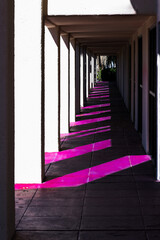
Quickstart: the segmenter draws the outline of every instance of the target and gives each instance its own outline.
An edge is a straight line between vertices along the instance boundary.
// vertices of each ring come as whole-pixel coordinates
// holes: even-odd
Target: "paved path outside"
[[[46,167],[46,184],[51,183],[50,188],[47,187],[24,190],[17,190],[15,194],[16,198],[16,235],[14,240],[104,240],[156,240],[160,239],[160,183],[155,182],[154,177],[154,170],[152,163],[146,155],[141,145],[141,140],[139,135],[134,129],[129,116],[122,99],[114,83],[105,82],[97,85],[92,91],[89,99],[81,114],[77,116],[77,120],[76,124],[72,124],[71,130],[71,134],[62,138],[61,153],[55,157],[50,158]]]

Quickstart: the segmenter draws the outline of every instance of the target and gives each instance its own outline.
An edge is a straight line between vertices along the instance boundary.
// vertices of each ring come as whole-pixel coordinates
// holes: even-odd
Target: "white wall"
[[[43,0],[16,0],[15,3],[15,179],[16,183],[38,183],[42,182],[44,171],[43,172],[44,160],[44,145],[43,141],[44,137],[43,119],[44,115],[42,106],[44,105],[43,98],[43,86],[44,82],[43,71],[43,31],[44,31],[42,22],[43,16]]]
[[[75,89],[76,83],[76,51],[75,53],[76,49],[75,39],[70,39],[70,122],[75,122],[76,116],[75,117],[76,113],[75,114],[76,110],[76,96],[74,95],[78,94]]]
[[[157,0],[157,179],[160,180],[160,0]]]
[[[45,152],[57,152],[59,149],[60,126],[60,73],[59,75],[60,67],[60,41],[59,28],[53,28],[49,29],[45,26]]]
[[[65,2],[62,0],[57,1],[55,0],[48,0],[48,14],[51,15],[92,15],[107,14],[111,15],[118,14],[134,14],[138,13],[145,14],[152,14],[156,13],[156,1],[144,0],[121,0],[119,1],[115,0],[109,1],[111,0],[98,0],[100,1],[92,0],[77,0],[76,2],[73,0],[69,0]]]
[[[80,107],[84,107],[84,96],[85,98],[84,93],[84,49],[82,46],[80,49]]]
[[[69,91],[69,83],[70,79],[69,74],[69,36],[68,34],[64,34],[60,36],[60,133],[65,134],[65,133],[69,133],[69,125],[70,117],[69,98],[70,100]],[[54,72],[53,75],[54,77]]]
[[[76,50],[75,55],[76,55],[75,58],[75,66],[76,64],[75,71],[75,89],[76,93],[75,98],[75,110],[77,115],[80,111],[80,48],[78,43],[76,43],[75,52]]]
[[[149,58],[148,39],[148,34],[149,28],[153,27],[155,25],[156,21],[155,17],[150,17],[143,26],[138,29],[137,30],[137,31],[133,36],[131,43],[132,47],[132,73],[131,84],[132,88],[131,107],[131,116],[133,121],[133,113],[135,110],[135,127],[137,131],[138,129],[138,37],[142,35],[143,47],[143,57],[142,62],[143,60],[142,71],[142,77],[143,75],[142,82],[142,87],[143,85],[142,94],[142,144],[144,148],[147,153],[149,152],[149,96],[149,67],[149,63],[148,56]],[[134,40],[136,44],[135,55],[135,92],[133,92],[134,78],[134,64],[133,59],[134,51],[133,53],[134,44]],[[135,106],[133,105],[133,101],[135,95]]]

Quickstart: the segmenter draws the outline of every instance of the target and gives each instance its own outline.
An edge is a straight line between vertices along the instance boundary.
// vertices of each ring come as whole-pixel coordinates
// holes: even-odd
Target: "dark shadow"
[[[146,0],[130,0],[131,3],[133,7],[137,14],[155,15],[156,15],[157,10],[156,7],[156,1]]]
[[[49,30],[53,38],[53,39],[58,47],[59,47],[60,43],[59,32],[59,27],[54,27],[56,28],[49,28]]]

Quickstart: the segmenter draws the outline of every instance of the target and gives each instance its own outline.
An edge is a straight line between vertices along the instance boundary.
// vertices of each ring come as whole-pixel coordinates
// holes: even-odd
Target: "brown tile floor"
[[[85,184],[79,186],[44,189],[24,190],[18,190],[15,192],[16,200],[16,234],[13,240],[95,240],[156,240],[160,239],[160,183],[156,183],[154,179],[154,170],[151,160],[141,164],[115,173]],[[64,150],[102,141],[107,139],[111,139],[112,146],[98,151],[94,151],[81,155],[50,164],[46,166],[46,181],[111,161],[129,155],[144,155],[145,153],[141,145],[141,140],[139,135],[134,129],[121,97],[117,89],[113,83],[104,83],[104,87],[108,85],[110,97],[107,101],[112,106],[95,109],[83,109],[80,117],[77,117],[77,121],[111,116],[111,120],[107,120],[71,127],[71,133],[84,130],[97,129],[89,132],[93,134],[83,136],[84,132],[78,135],[66,136],[62,142],[61,149]],[[94,99],[88,99],[87,106],[100,104],[104,104],[106,99]],[[111,110],[111,112],[103,113],[96,115],[83,116],[83,113],[88,113],[103,110]],[[104,127],[109,126],[110,130],[105,132],[99,132],[99,127]]]

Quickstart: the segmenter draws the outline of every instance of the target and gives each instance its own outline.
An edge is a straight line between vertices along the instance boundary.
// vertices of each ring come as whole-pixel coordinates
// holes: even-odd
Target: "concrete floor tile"
[[[16,190],[15,193],[15,198],[18,199],[28,199],[33,197],[36,191],[37,190]]]
[[[155,177],[152,175],[134,175],[134,178],[137,183],[140,182],[155,182]]]
[[[126,175],[122,176],[124,175],[117,175],[111,174],[113,175],[107,175],[107,176],[102,178],[95,181],[93,182],[98,183],[120,183],[125,182],[123,183],[127,182],[125,183],[131,182],[135,182],[135,181],[132,175],[124,176]]]
[[[88,205],[83,208],[83,216],[113,216],[134,216],[141,215],[141,211],[140,206],[137,205],[136,207],[131,205],[129,202],[128,205],[123,205],[123,206],[118,205],[100,206],[102,205],[96,206],[90,206]]]
[[[61,198],[83,198],[84,196],[85,187],[84,185],[79,187],[73,188],[75,187],[71,188],[71,187],[66,188],[62,188],[46,189],[39,189],[35,195],[34,198],[50,199]]]
[[[15,224],[17,225],[20,221],[24,214],[26,210],[26,207],[17,207],[16,205],[15,212]]]
[[[55,230],[78,230],[79,228],[80,222],[80,218],[78,217],[67,216],[69,217],[60,216],[62,217],[23,217],[21,221],[17,227],[17,230],[38,230],[44,231]]]
[[[141,217],[142,216],[116,216],[102,217],[104,216],[98,217],[99,216],[93,217],[83,216],[81,226],[81,230],[135,230],[144,230],[143,221]]]
[[[142,208],[142,212],[144,216],[155,216],[155,215],[160,217],[160,205],[143,205]]]
[[[79,235],[79,239],[78,240],[111,240],[146,240],[145,232],[143,231],[81,231]]]
[[[84,206],[92,207],[93,206],[101,206],[108,207],[119,206],[120,208],[123,207],[128,206],[132,206],[134,208],[138,208],[140,206],[139,199],[136,197],[130,197],[126,196],[128,197],[116,198],[110,198],[112,197],[108,198],[106,197],[102,198],[96,197],[94,198],[90,198],[86,197],[84,202]]]
[[[154,176],[154,169],[151,162],[147,162],[137,166],[119,171],[107,176],[101,175],[104,178],[94,178],[91,183],[85,183],[78,187],[70,187],[17,191],[15,192],[16,206],[16,223],[18,223],[16,237],[14,240],[39,240],[43,239],[48,240],[52,239],[57,240],[83,240],[87,239],[96,240],[107,239],[112,240],[116,239],[123,240],[154,240],[159,235],[159,231],[155,232],[151,235],[151,230],[160,229],[160,203],[159,199],[160,195],[159,184],[154,183],[153,174]],[[61,150],[74,149],[75,147],[82,146],[110,139],[112,145],[102,150],[98,150],[74,157],[69,157],[45,166],[46,172],[46,181],[84,170],[105,163],[130,155],[144,155],[145,153],[141,144],[140,134],[136,132],[120,95],[113,83],[111,83],[110,100],[106,101],[89,99],[84,106],[98,105],[107,103],[111,103],[111,106],[105,107],[89,108],[91,109],[84,108],[81,112],[86,113],[111,109],[110,113],[98,115],[98,117],[108,116],[112,117],[108,120],[74,126],[71,127],[71,133],[82,131],[93,132],[92,128],[104,127],[109,126],[110,131],[104,133],[98,133],[96,129],[94,134],[73,138],[79,134],[64,137],[61,142]],[[85,117],[77,118],[77,120],[94,119],[97,115]],[[145,236],[144,228],[148,229],[148,239]],[[81,230],[78,236],[78,233],[81,225]]]
[[[34,207],[32,206],[37,207],[35,206],[43,208],[44,207],[47,205],[49,207],[78,207],[83,206],[83,198],[58,198],[56,197],[52,199],[46,199],[43,197],[44,198],[39,197],[41,198],[34,198],[29,206]]]
[[[160,230],[149,230],[151,231],[147,231],[147,234],[148,240],[159,240],[160,238]]]
[[[148,229],[156,229],[160,230],[160,215],[154,215],[150,216],[143,216],[144,220],[145,228]]]
[[[76,231],[17,231],[13,240],[66,240],[77,240],[77,238],[78,232]]]
[[[145,175],[143,174],[147,175],[150,174],[148,175],[153,175],[154,177],[154,169],[153,165],[151,161],[144,163],[133,167],[133,171],[134,175]]]
[[[130,197],[138,197],[138,195],[136,191],[134,190],[118,190],[120,191],[116,190],[117,191],[113,190],[109,190],[107,191],[101,190],[88,190],[86,193],[86,197],[93,197],[91,198],[98,197],[100,198],[105,197],[110,199],[117,198],[121,198],[129,196]]]
[[[74,206],[67,207],[69,206],[65,207],[61,206],[62,207],[54,206],[56,207],[48,206],[47,202],[46,201],[46,206],[43,206],[43,209],[41,206],[31,207],[28,208],[24,216],[27,217],[46,217],[65,216],[74,216],[79,217],[81,216],[82,208],[83,207],[72,207]]]

